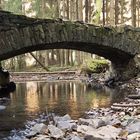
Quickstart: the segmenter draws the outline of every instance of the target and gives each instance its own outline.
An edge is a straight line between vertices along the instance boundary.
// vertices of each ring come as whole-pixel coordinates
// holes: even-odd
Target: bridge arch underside
[[[105,46],[98,44],[91,43],[79,42],[56,42],[58,43],[44,44],[40,44],[33,46],[23,47],[19,47],[19,49],[13,49],[4,53],[0,55],[0,59],[1,61],[18,55],[24,54],[29,52],[42,50],[57,49],[68,49],[81,51],[89,53],[98,55],[107,59],[111,61],[113,64],[118,65],[127,65],[130,59],[132,59],[134,56],[127,53],[123,51],[116,48],[111,47],[107,46]]]

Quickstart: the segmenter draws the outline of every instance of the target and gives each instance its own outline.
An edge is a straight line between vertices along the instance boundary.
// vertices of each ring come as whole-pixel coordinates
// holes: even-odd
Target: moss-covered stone
[[[91,60],[87,60],[87,63],[81,66],[81,72],[89,74],[90,73],[97,73],[106,72],[104,71],[108,70],[109,66],[109,62],[107,60],[101,59],[102,60],[94,59],[89,59]]]

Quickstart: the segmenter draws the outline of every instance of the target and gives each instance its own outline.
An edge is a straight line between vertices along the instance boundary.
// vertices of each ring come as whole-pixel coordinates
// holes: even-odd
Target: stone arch
[[[93,53],[104,57],[108,59],[113,63],[116,70],[121,74],[124,69],[126,72],[127,66],[131,63],[129,63],[140,51],[140,47],[139,37],[140,35],[139,28],[132,28],[131,26],[115,27],[105,27],[92,25],[83,23],[79,21],[75,22],[68,21],[64,21],[61,19],[52,20],[54,19],[35,19],[20,15],[15,15],[10,13],[6,13],[2,12],[0,16],[1,16],[0,21],[1,25],[0,26],[0,60],[8,59],[8,58],[25,53],[33,51],[49,49],[72,49],[87,52]]]

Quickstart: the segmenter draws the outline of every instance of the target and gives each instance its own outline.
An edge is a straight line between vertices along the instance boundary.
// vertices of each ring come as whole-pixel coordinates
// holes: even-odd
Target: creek
[[[62,115],[69,114],[72,118],[73,119],[78,119],[79,117],[83,117],[85,112],[86,111],[91,108],[109,107],[112,103],[121,101],[124,97],[123,98],[124,94],[120,93],[117,89],[111,89],[106,87],[102,87],[98,85],[94,85],[92,86],[86,83],[79,81],[57,81],[53,82],[32,82],[20,83],[16,83],[16,90],[14,93],[10,93],[9,95],[3,103],[6,107],[6,109],[1,111],[0,112],[0,139],[9,135],[10,131],[14,129],[22,129],[27,120],[32,120],[38,117],[41,113],[46,112],[52,112],[58,115]]]

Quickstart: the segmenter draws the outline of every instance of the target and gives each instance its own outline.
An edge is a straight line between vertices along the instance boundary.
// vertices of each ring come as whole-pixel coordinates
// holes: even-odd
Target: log
[[[139,95],[134,94],[132,95],[128,95],[128,98],[133,99],[140,99],[140,95],[138,94]]]
[[[131,103],[129,104],[125,103],[121,104],[117,103],[114,103],[113,106],[116,107],[139,107],[140,105],[140,103],[136,104],[137,103]]]

